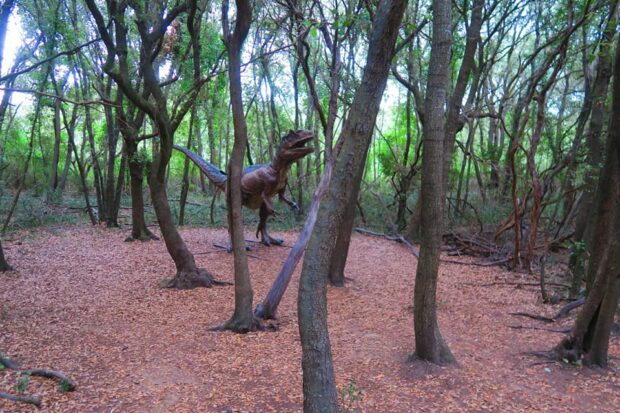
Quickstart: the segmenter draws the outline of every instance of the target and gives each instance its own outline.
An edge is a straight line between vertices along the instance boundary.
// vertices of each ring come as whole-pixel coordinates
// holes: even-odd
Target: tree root
[[[58,380],[59,382],[61,392],[67,392],[75,390],[76,384],[73,380],[63,373],[59,371],[46,369],[32,369],[22,370],[19,365],[11,360],[0,355],[0,364],[6,368],[20,372],[24,375],[41,377]],[[42,399],[38,396],[29,396],[13,395],[8,393],[0,392],[0,398],[2,398],[17,402],[32,404],[38,407],[41,407]]]
[[[569,303],[562,307],[556,314],[553,318],[554,320],[558,320],[565,317],[574,309],[579,307],[585,303],[585,298],[581,298],[581,299],[576,300]]]
[[[221,325],[213,327],[208,330],[216,332],[231,331],[236,333],[245,334],[255,331],[263,331],[264,329],[263,325],[258,318],[252,316],[252,320],[242,320],[233,318],[225,323]]]
[[[41,407],[42,401],[41,397],[37,396],[29,396],[13,395],[8,393],[0,392],[0,398],[7,399],[11,401],[32,404],[38,407]]]
[[[272,323],[263,323],[257,316],[252,316],[252,320],[241,319],[243,318],[237,318],[233,316],[230,320],[223,324],[209,328],[209,331],[219,332],[230,331],[241,334],[245,334],[256,331],[277,331],[277,325]]]
[[[523,329],[536,330],[552,332],[565,334],[570,332],[572,330],[568,329],[563,329],[559,330],[555,329],[551,329],[540,327],[530,326],[512,325],[508,325],[509,328],[514,329]]]
[[[19,371],[20,369],[19,365],[9,359],[6,358],[1,355],[0,356],[0,364],[6,368],[8,369],[15,370]]]
[[[547,317],[535,314],[532,314],[524,312],[512,312],[508,314],[510,315],[517,316],[521,316],[530,318],[549,323],[553,323],[555,320],[552,318]]]
[[[23,370],[22,373],[28,375],[33,376],[37,376],[52,379],[58,380],[60,385],[63,392],[71,391],[75,390],[76,386],[75,382],[60,371],[44,369],[32,369],[28,370]]]
[[[201,287],[210,288],[215,285],[232,285],[232,283],[217,280],[207,271],[203,269],[197,269],[196,271],[184,272],[179,272],[172,278],[162,280],[158,283],[159,287],[183,290]]]
[[[368,230],[360,227],[355,227],[355,231],[360,233],[375,236],[382,237],[392,241],[395,241],[404,244],[416,258],[419,258],[419,252],[414,246],[414,245],[401,235],[395,235],[393,236]]]
[[[146,229],[146,231],[142,231],[139,235],[133,234],[131,235],[124,240],[126,242],[131,242],[138,241],[145,242],[153,240],[157,240],[161,239],[150,231],[151,230]]]
[[[550,318],[545,316],[523,312],[514,312],[508,314],[515,316],[521,316],[530,318],[549,323],[552,323],[561,319],[567,316],[570,311],[577,308],[585,303],[585,299],[584,298],[571,302],[562,307],[554,316]]]

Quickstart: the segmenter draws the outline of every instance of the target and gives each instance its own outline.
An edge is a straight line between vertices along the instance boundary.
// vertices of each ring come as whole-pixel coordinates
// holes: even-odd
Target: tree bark
[[[182,289],[211,286],[216,282],[206,270],[197,268],[194,258],[181,237],[174,223],[166,193],[166,172],[172,152],[174,134],[184,116],[195,103],[195,99],[206,81],[201,78],[199,60],[200,53],[196,49],[193,54],[194,72],[193,83],[189,91],[174,104],[175,110],[172,117],[169,112],[169,104],[168,97],[164,92],[158,78],[158,68],[155,67],[162,39],[171,23],[181,14],[189,11],[188,30],[192,37],[199,35],[200,31],[195,31],[193,25],[198,3],[194,1],[180,3],[164,12],[164,5],[159,3],[149,3],[160,10],[150,10],[148,18],[145,11],[135,4],[108,2],[109,12],[113,13],[112,17],[114,36],[110,33],[107,23],[94,0],[84,0],[93,17],[98,31],[107,50],[107,54],[103,69],[117,84],[119,88],[135,106],[149,116],[160,139],[159,148],[153,162],[149,176],[149,186],[153,205],[167,250],[175,264],[177,272],[173,278],[159,284],[164,287]],[[130,79],[130,66],[128,58],[128,45],[126,19],[127,7],[131,7],[133,13],[138,16],[134,20],[140,39],[140,54],[139,67],[140,82],[135,83],[143,86],[141,93]],[[200,42],[192,38],[192,47],[196,48]]]
[[[381,1],[375,16],[369,40],[368,55],[361,83],[357,90],[341,134],[346,137],[335,164],[332,180],[327,194],[319,209],[314,231],[309,240],[301,274],[298,301],[299,328],[301,337],[304,402],[304,412],[336,412],[338,408],[327,321],[326,285],[330,262],[335,246],[336,236],[343,222],[348,200],[356,198],[352,183],[361,180],[376,118],[386,82],[394,46],[406,4],[405,0]]]
[[[0,272],[4,272],[13,270],[12,266],[7,262],[2,245],[1,240],[0,242]]]
[[[185,217],[185,211],[186,203],[188,195],[189,187],[189,177],[190,159],[187,157],[185,157],[184,162],[181,191],[179,205],[179,215],[178,222],[180,226],[184,225]],[[192,149],[193,139],[194,123],[197,122],[196,117],[196,106],[193,107],[190,117],[188,137],[187,144],[186,148]]]
[[[590,95],[590,116],[588,129],[585,135],[585,142],[587,150],[584,189],[575,225],[575,242],[585,241],[590,256],[589,260],[592,264],[591,269],[586,274],[586,290],[589,291],[596,275],[596,269],[601,256],[601,250],[594,242],[596,238],[600,238],[600,232],[605,230],[606,223],[601,223],[604,227],[598,229],[596,213],[596,201],[597,175],[600,170],[599,166],[603,159],[603,142],[601,138],[607,106],[606,102],[608,89],[612,72],[612,44],[617,22],[617,1],[609,1],[609,19],[600,39],[596,72]],[[577,277],[582,277],[577,267],[577,262],[573,259],[570,263],[570,267]]]
[[[415,281],[414,304],[415,357],[437,364],[445,364],[455,362],[454,357],[443,339],[438,326],[436,311],[436,292],[442,235],[445,180],[443,174],[446,170],[444,166],[444,141],[446,133],[445,106],[446,96],[449,80],[450,55],[452,42],[451,27],[451,0],[433,0],[433,23],[431,53],[425,103],[424,141],[421,192],[421,226],[422,240]]]
[[[50,173],[48,193],[48,199],[52,198],[58,186],[58,167],[60,155],[61,133],[60,110],[60,100],[56,100],[54,106],[54,118],[53,122],[54,128],[54,142],[52,160],[50,167]]]
[[[597,189],[598,199],[596,231],[594,241],[598,247],[603,249],[600,259],[595,263],[591,262],[589,271],[596,271],[589,294],[570,334],[553,349],[558,358],[573,361],[583,359],[585,363],[606,367],[608,360],[608,350],[610,333],[620,294],[620,241],[617,236],[620,231],[620,37],[617,41],[614,69],[612,112],[608,131],[607,150],[607,157],[601,173]],[[595,270],[591,267],[596,266]]]
[[[235,308],[232,317],[222,328],[241,333],[245,333],[257,329],[260,325],[253,313],[253,295],[245,247],[245,241],[243,223],[241,212],[242,205],[241,182],[244,154],[247,142],[247,127],[245,119],[242,97],[242,89],[240,68],[242,47],[250,28],[252,17],[252,7],[249,0],[236,0],[237,16],[234,31],[230,32],[228,17],[228,0],[222,2],[222,23],[226,48],[228,52],[229,64],[229,87],[233,118],[234,134],[234,142],[228,169],[229,177],[226,194],[228,214],[228,226],[234,255],[235,287]]]
[[[143,192],[144,170],[144,160],[138,152],[137,148],[138,144],[133,140],[125,138],[130,179],[130,188],[132,204],[132,228],[131,235],[126,241],[140,240],[141,241],[147,241],[158,238],[147,228],[144,213],[144,199]]]

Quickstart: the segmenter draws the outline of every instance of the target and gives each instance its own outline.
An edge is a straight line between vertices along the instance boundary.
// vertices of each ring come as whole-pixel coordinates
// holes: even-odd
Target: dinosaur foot
[[[269,247],[273,245],[277,245],[279,246],[283,244],[284,244],[284,240],[279,238],[275,238],[268,234],[262,232],[261,237],[261,241],[260,239],[261,244],[265,245]]]
[[[225,251],[228,253],[232,253],[233,251],[232,245],[230,244],[226,245],[226,246],[214,243],[213,246],[220,249]],[[248,245],[246,243],[245,248],[245,250],[248,251],[252,251],[252,248]]]
[[[282,239],[274,238],[270,236],[266,236],[264,234],[261,240],[261,243],[266,246],[276,245],[277,246],[282,246],[284,242],[284,240]]]

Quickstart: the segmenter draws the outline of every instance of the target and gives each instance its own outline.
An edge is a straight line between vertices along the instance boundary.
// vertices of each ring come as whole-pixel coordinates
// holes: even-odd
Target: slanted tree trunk
[[[229,177],[226,194],[228,214],[228,224],[234,254],[235,288],[235,309],[232,317],[222,328],[240,333],[244,333],[257,329],[260,325],[253,313],[253,294],[245,249],[245,241],[241,211],[242,205],[241,181],[244,153],[247,142],[247,126],[245,120],[242,97],[241,75],[240,70],[242,45],[249,31],[252,17],[252,8],[249,0],[236,0],[237,16],[234,31],[230,32],[228,17],[228,0],[222,2],[222,23],[226,47],[228,52],[230,91],[234,130],[234,144],[228,168]]]
[[[185,217],[185,209],[188,195],[189,187],[189,177],[190,159],[187,157],[185,157],[184,162],[181,191],[179,205],[179,217],[178,222],[180,226],[184,225]],[[187,148],[192,149],[193,142],[193,138],[194,124],[197,122],[196,117],[196,105],[192,110],[190,118],[187,144]]]
[[[406,4],[405,0],[381,1],[378,7],[369,39],[368,56],[361,83],[356,93],[341,134],[346,137],[336,162],[331,183],[326,196],[319,209],[314,231],[309,240],[301,274],[298,301],[299,326],[302,346],[302,360],[304,403],[304,412],[336,412],[338,408],[327,320],[326,285],[330,262],[335,246],[337,234],[344,220],[345,209],[354,191],[352,183],[361,180],[376,119],[386,82],[394,46]]]
[[[442,234],[444,195],[444,143],[446,122],[445,117],[445,105],[447,89],[449,81],[450,54],[452,41],[451,32],[451,0],[433,0],[433,24],[431,53],[425,103],[424,141],[421,192],[421,227],[422,239],[415,280],[414,303],[415,357],[437,364],[454,363],[454,358],[449,348],[443,339],[439,329],[436,311],[436,292]]]
[[[620,295],[620,240],[617,235],[620,231],[620,37],[616,47],[612,94],[613,98],[611,120],[609,126],[605,164],[601,173],[597,189],[598,200],[596,229],[594,241],[594,245],[603,250],[599,260],[590,263],[589,271],[596,271],[589,294],[570,334],[561,341],[554,351],[558,358],[573,361],[583,359],[588,364],[606,367],[608,362],[608,350],[610,334]]]

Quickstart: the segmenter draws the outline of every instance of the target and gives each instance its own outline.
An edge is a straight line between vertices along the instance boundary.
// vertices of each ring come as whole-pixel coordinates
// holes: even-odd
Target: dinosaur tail
[[[199,155],[188,149],[178,145],[173,145],[173,148],[185,154],[190,160],[196,164],[199,168],[208,178],[215,186],[222,190],[225,190],[226,184],[228,178],[226,174],[219,169],[214,165],[210,163],[205,160]]]

